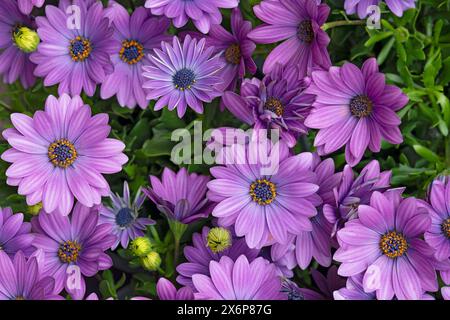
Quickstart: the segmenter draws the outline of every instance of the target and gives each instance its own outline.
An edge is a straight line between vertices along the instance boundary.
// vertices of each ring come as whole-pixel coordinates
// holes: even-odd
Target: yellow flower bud
[[[18,48],[24,52],[29,53],[36,51],[38,45],[40,41],[39,37],[36,31],[32,30],[27,27],[21,27],[14,31],[13,36],[14,41]]]
[[[216,227],[210,230],[207,236],[207,245],[211,250],[212,252],[216,253],[221,252],[230,247],[232,243],[232,239],[230,231],[224,228]]]
[[[130,249],[133,255],[140,257],[143,257],[150,253],[152,249],[152,245],[150,239],[147,237],[138,237],[132,241],[130,245]]]
[[[144,269],[151,271],[156,271],[160,266],[162,261],[160,256],[157,252],[153,251],[148,254],[145,257],[141,258],[141,264]]]

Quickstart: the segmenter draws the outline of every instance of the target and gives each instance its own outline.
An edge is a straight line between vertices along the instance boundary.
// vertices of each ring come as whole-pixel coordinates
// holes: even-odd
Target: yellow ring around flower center
[[[49,146],[48,151],[48,156],[53,165],[62,168],[66,168],[73,164],[77,158],[78,154],[73,144],[69,140],[65,139],[59,139],[54,142]]]
[[[395,231],[392,231],[385,234],[381,237],[380,244],[380,248],[383,254],[390,258],[396,258],[400,257],[405,254],[408,248],[408,244],[405,238],[402,234]]]
[[[277,195],[276,190],[276,185],[266,179],[259,179],[251,184],[250,189],[250,195],[254,201],[260,205],[267,205],[273,202]]]

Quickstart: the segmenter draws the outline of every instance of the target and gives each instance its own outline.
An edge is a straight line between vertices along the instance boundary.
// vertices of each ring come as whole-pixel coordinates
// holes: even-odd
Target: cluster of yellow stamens
[[[446,237],[450,239],[450,218],[445,219],[441,225],[441,229],[443,233]]]
[[[217,253],[221,252],[225,250],[230,247],[232,243],[232,239],[230,231],[224,228],[219,227],[215,227],[210,230],[207,236],[207,245],[211,250],[212,252]]]
[[[379,244],[382,252],[388,257],[393,259],[394,258],[400,257],[406,252],[408,248],[408,244],[405,238],[402,234],[395,231],[392,231],[387,233],[382,236]]]
[[[69,48],[71,56],[73,61],[79,62],[83,61],[89,57],[92,51],[92,47],[90,41],[80,36],[77,36],[76,38],[70,41],[70,45]]]
[[[120,58],[126,63],[130,65],[136,64],[137,63],[145,56],[144,52],[144,48],[143,45],[138,42],[134,40],[126,40],[122,42],[122,47],[119,53]]]
[[[66,263],[72,263],[77,261],[79,254],[81,250],[81,245],[74,241],[69,240],[61,244],[59,249],[58,252],[58,256],[61,262]]]
[[[266,179],[259,179],[251,184],[250,189],[250,195],[254,201],[260,205],[267,205],[273,202],[277,195],[276,190],[276,185]]]
[[[274,113],[279,117],[283,115],[284,108],[280,100],[272,97],[271,97],[266,101],[265,105],[265,109],[266,109]]]
[[[48,151],[48,156],[53,165],[63,168],[66,168],[73,164],[77,157],[77,152],[73,144],[69,140],[65,139],[59,139],[54,142],[49,146]]]

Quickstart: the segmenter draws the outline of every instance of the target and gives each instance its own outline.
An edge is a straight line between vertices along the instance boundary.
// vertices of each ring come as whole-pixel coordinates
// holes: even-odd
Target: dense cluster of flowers
[[[0,299],[61,299],[68,293],[72,299],[98,299],[85,280],[111,268],[117,258],[129,258],[130,266],[160,275],[155,288],[159,300],[221,299],[229,300],[310,299],[432,299],[440,289],[443,298],[450,298],[449,287],[439,286],[438,274],[444,284],[450,286],[450,178],[438,176],[429,187],[427,200],[404,196],[404,188],[391,188],[391,171],[383,171],[378,160],[365,161],[364,152],[380,153],[382,139],[391,144],[403,143],[398,112],[409,100],[399,87],[387,83],[374,58],[368,58],[360,67],[348,62],[334,67],[327,49],[330,39],[323,28],[331,10],[327,4],[314,0],[262,0],[252,11],[263,23],[253,29],[240,12],[238,0],[149,0],[132,11],[111,0],[106,8],[99,0],[60,0],[57,7],[42,0],[3,0],[0,4],[0,73],[8,85],[19,79],[24,88],[32,87],[38,78],[43,87],[58,86],[58,97],[49,94],[44,106],[33,114],[11,113],[11,126],[2,132],[9,147],[0,157],[8,164],[6,184],[15,187],[30,207],[37,208],[32,219],[9,208],[0,208]],[[102,100],[114,97],[121,107],[174,111],[182,119],[188,112],[201,114],[216,97],[233,116],[258,133],[265,129],[279,130],[281,140],[274,142],[265,135],[257,146],[264,147],[264,157],[257,156],[252,143],[226,146],[223,157],[237,154],[240,162],[211,166],[209,175],[165,167],[160,174],[150,174],[148,185],[134,185],[137,194],[132,200],[129,183],[124,181],[122,196],[113,193],[105,176],[121,172],[129,159],[125,143],[110,136],[111,127],[107,113],[92,114],[94,108],[86,103],[97,91]],[[261,74],[252,56],[257,44],[277,44],[264,60]],[[345,11],[366,17],[368,4],[380,1],[345,1]],[[300,140],[316,129],[314,151],[296,152]],[[294,268],[310,271],[315,287],[294,282]],[[389,8],[399,17],[414,1],[385,0]],[[341,172],[329,155],[345,146],[345,163]],[[199,32],[168,34],[172,24],[182,29],[190,20]],[[172,274],[161,269],[167,251],[174,250]],[[81,19],[70,24],[68,14],[72,5],[78,6]],[[276,170],[266,170],[265,156],[278,159]],[[230,16],[230,28],[221,25],[224,7]],[[143,210],[145,200],[153,208],[152,219]],[[162,225],[169,230],[163,239],[158,236]],[[42,6],[43,15],[36,17],[30,14]],[[317,270],[317,265],[327,269],[326,276]],[[186,232],[191,226],[200,232]],[[129,153],[130,158],[143,156]],[[188,237],[183,249],[180,245]]]

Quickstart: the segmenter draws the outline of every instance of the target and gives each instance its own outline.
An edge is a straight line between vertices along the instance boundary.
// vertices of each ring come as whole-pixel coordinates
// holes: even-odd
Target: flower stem
[[[174,266],[176,267],[178,262],[180,247],[180,239],[175,238],[175,242],[174,255]]]
[[[450,169],[450,137],[448,136],[444,139],[445,147],[445,163],[448,169],[449,167]],[[449,171],[445,174],[450,173],[450,171],[446,170],[443,172],[447,171]]]
[[[322,30],[326,31],[327,30],[335,27],[342,26],[361,25],[367,24],[365,20],[340,20],[338,21],[334,21],[326,23],[322,25]]]

